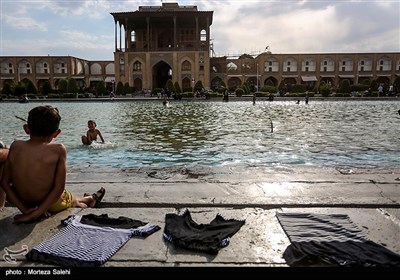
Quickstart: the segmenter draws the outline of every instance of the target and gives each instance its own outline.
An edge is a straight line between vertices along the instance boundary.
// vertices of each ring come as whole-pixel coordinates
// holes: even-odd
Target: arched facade
[[[205,88],[217,89],[223,83],[232,90],[246,82],[262,86],[268,82],[277,87],[282,83],[291,84],[303,84],[310,89],[325,81],[336,88],[345,78],[352,84],[367,83],[374,80],[387,86],[400,76],[400,53],[332,53],[300,54],[274,54],[268,51],[252,56],[244,54],[238,57],[210,57],[213,47],[210,41],[210,28],[213,18],[213,11],[198,11],[196,6],[180,6],[176,3],[162,3],[162,6],[140,6],[136,12],[111,13],[115,24],[115,49],[113,61],[89,61],[80,58],[68,56],[0,56],[0,89],[7,83],[12,84],[27,78],[39,88],[47,80],[55,90],[60,80],[72,78],[76,79],[82,88],[95,85],[100,81],[104,81],[107,88],[113,88],[118,82],[127,83],[136,90],[163,87],[167,77],[180,84],[182,90],[191,90],[196,82],[201,81]]]

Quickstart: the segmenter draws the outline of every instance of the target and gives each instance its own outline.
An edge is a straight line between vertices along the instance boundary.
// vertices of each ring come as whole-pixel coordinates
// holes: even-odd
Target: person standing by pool
[[[169,102],[166,94],[164,94],[163,99],[163,105],[164,107],[168,107],[169,106]]]
[[[67,152],[65,146],[61,143],[51,143],[61,132],[59,125],[61,118],[57,108],[47,105],[33,108],[29,112],[28,121],[23,126],[24,131],[29,135],[29,140],[16,140],[11,144],[6,162],[4,168],[0,184],[6,194],[7,201],[11,203],[22,212],[14,217],[15,223],[22,223],[34,221],[42,217],[48,217],[52,214],[73,207],[79,208],[98,207],[105,193],[105,189],[101,188],[92,195],[85,195],[82,197],[75,196],[65,189],[66,177],[66,160]]]
[[[86,136],[82,136],[81,139],[83,144],[86,145],[90,145],[93,141],[97,141],[97,136],[99,136],[103,144],[105,142],[101,133],[96,127],[97,126],[95,121],[91,120],[88,121],[88,126],[89,130],[87,132]]]

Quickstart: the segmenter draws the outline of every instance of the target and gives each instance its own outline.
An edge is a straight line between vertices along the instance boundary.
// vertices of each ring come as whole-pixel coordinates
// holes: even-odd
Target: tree
[[[250,87],[248,82],[246,80],[246,83],[245,81],[241,87],[243,89],[244,93],[245,94],[249,94],[250,92]]]
[[[43,95],[47,95],[51,93],[52,92],[52,88],[49,82],[50,81],[45,81],[42,86],[41,92]]]
[[[37,90],[35,86],[31,80],[28,80],[24,83],[26,83],[26,93],[35,94],[37,94]]]
[[[180,86],[178,82],[176,81],[174,84],[174,86],[176,93],[182,93],[181,87]]]
[[[2,95],[8,96],[12,94],[12,89],[10,84],[9,83],[5,83],[1,92]]]
[[[116,93],[118,95],[122,95],[123,93],[123,87],[124,87],[122,82],[120,80],[117,84]]]
[[[341,82],[340,87],[340,92],[343,93],[349,93],[351,92],[350,81],[347,79],[345,79]]]
[[[18,96],[18,97],[22,95],[26,94],[26,86],[20,82],[17,82],[19,83],[14,84],[14,95]]]
[[[395,93],[399,92],[400,88],[400,77],[396,77],[394,82],[395,88],[397,92]]]
[[[74,78],[70,78],[68,81],[68,89],[67,87],[68,93],[78,93],[78,87],[75,79]]]
[[[123,93],[121,94],[125,95],[131,92],[132,92],[131,87],[130,87],[128,82],[126,82],[123,87]]]
[[[96,90],[97,94],[101,96],[104,95],[105,95],[106,91],[105,85],[104,81],[100,81],[98,82],[97,82],[96,86]]]
[[[275,86],[273,82],[271,82],[273,81],[269,79],[267,80],[265,85],[270,86]]]
[[[322,96],[326,97],[330,95],[332,91],[331,86],[324,81],[322,81],[319,86],[319,91]]]
[[[195,85],[193,90],[195,91],[193,92],[199,91],[199,92],[203,89],[203,85],[200,79],[199,81],[197,81]]]
[[[68,82],[64,79],[60,79],[62,80],[59,80],[58,85],[58,90],[60,94],[66,93],[67,91],[68,86]]]
[[[168,79],[166,83],[166,88],[170,93],[174,93],[176,92],[175,89],[174,85],[171,79]]]
[[[287,89],[285,84],[284,80],[281,80],[280,85],[279,83],[278,89],[281,94],[282,97],[285,93],[286,94]]]
[[[376,80],[374,78],[371,82],[370,87],[372,91],[377,91],[378,89],[378,84]]]

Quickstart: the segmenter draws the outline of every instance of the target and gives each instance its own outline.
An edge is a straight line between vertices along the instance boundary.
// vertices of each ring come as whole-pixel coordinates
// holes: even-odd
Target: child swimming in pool
[[[23,126],[24,131],[30,136],[30,140],[15,140],[10,146],[8,156],[6,160],[0,185],[4,190],[6,194],[5,199],[23,212],[14,217],[14,222],[21,223],[34,221],[42,217],[48,217],[53,213],[72,207],[81,208],[94,207],[98,207],[105,193],[105,189],[101,188],[91,196],[86,194],[82,197],[75,196],[65,189],[66,177],[66,160],[67,152],[65,146],[60,143],[51,143],[61,132],[59,126],[61,118],[57,108],[49,106],[38,106],[29,111],[28,121]]]
[[[96,127],[97,126],[95,121],[91,120],[88,121],[88,126],[89,130],[87,132],[86,136],[82,136],[81,139],[83,144],[86,145],[90,145],[92,142],[97,140],[97,136],[99,136],[103,144],[104,142],[104,140],[101,133]]]

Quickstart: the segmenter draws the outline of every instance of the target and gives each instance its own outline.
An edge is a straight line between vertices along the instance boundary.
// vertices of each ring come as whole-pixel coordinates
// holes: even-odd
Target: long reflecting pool
[[[49,104],[58,107],[62,117],[61,126],[62,132],[54,141],[65,143],[68,151],[68,165],[79,168],[87,166],[133,167],[142,166],[191,166],[198,165],[207,166],[264,167],[287,166],[344,167],[396,167],[400,167],[400,101],[348,101],[312,101],[308,104],[296,104],[292,101],[257,102],[254,106],[251,102],[171,102],[170,107],[164,108],[160,102],[153,101],[111,102],[76,102],[30,103],[26,104],[12,103],[0,103],[0,139],[9,144],[15,139],[28,139],[22,128],[23,122],[14,116],[26,118],[30,109],[39,105]],[[95,120],[107,143],[82,146],[80,138],[86,133],[88,119]]]

